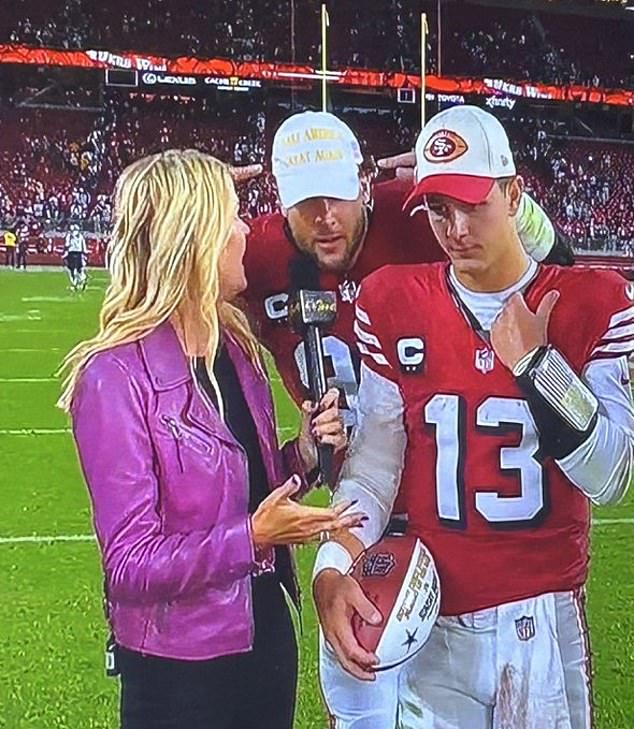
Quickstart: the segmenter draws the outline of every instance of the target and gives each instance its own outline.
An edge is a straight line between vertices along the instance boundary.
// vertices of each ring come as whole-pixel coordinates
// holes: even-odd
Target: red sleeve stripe
[[[363,330],[359,325],[358,321],[354,321],[353,330],[357,337],[363,342],[374,347],[380,351],[383,349],[380,342],[376,336],[370,333]]]
[[[362,323],[368,326],[371,326],[371,322],[369,317],[367,313],[357,304],[355,307],[355,311],[357,319]]]
[[[599,358],[628,356],[634,352],[634,305],[632,305],[612,315],[609,322],[607,330],[597,344],[591,354],[590,359]]]
[[[357,342],[357,346],[359,351],[362,355],[371,357],[374,361],[376,363],[383,366],[392,367],[386,357],[382,354],[373,352],[366,347],[362,342]]]

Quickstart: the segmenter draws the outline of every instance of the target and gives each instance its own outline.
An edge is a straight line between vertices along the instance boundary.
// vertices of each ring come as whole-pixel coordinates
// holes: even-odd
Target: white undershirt
[[[527,269],[520,279],[513,285],[499,292],[475,292],[465,287],[456,276],[452,265],[449,269],[449,277],[456,294],[477,319],[485,331],[490,331],[493,322],[508,299],[515,293],[524,289],[535,275],[538,265],[536,261],[527,257],[526,261]]]

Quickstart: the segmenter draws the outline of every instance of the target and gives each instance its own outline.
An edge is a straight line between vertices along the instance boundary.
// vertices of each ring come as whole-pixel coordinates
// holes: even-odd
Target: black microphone
[[[288,304],[289,322],[293,331],[301,335],[303,340],[309,388],[313,402],[319,403],[327,391],[322,340],[320,328],[330,324],[336,319],[336,293],[332,291],[321,291],[319,281],[319,272],[316,262],[306,254],[299,254],[289,262],[289,300]],[[318,444],[317,448],[319,468],[322,482],[332,488],[333,472],[333,445]]]

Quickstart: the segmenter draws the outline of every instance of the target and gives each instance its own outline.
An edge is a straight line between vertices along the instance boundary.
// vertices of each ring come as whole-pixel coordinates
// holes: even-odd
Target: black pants
[[[82,271],[84,267],[84,262],[83,257],[81,252],[68,252],[65,259],[66,266],[71,273],[77,273]]]
[[[297,647],[289,610],[276,577],[267,575],[254,579],[255,642],[252,652],[202,661],[187,661],[159,658],[119,649],[119,664],[121,672],[121,729],[292,729],[297,681]]]

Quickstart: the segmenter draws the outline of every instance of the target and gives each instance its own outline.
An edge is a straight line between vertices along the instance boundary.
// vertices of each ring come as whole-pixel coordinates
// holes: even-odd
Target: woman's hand
[[[309,472],[317,466],[317,458],[316,443],[333,445],[335,453],[346,447],[347,441],[343,419],[338,408],[339,392],[336,388],[332,388],[324,395],[317,409],[311,401],[305,401],[302,405],[302,421],[299,436],[299,451],[305,468],[305,472]]]
[[[268,497],[262,501],[251,519],[253,541],[256,548],[264,548],[271,545],[296,544],[303,544],[316,541],[322,532],[334,532],[340,529],[347,529],[361,525],[366,518],[360,511],[344,515],[354,503],[348,501],[341,502],[335,506],[326,508],[305,506],[293,500],[292,496],[300,489],[301,479],[294,474],[290,479],[270,493]]]

